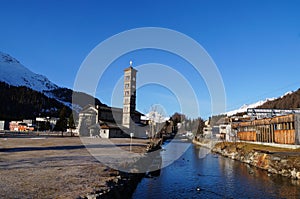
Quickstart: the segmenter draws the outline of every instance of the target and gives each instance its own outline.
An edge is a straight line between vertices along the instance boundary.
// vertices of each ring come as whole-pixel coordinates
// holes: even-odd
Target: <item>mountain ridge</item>
[[[52,83],[48,78],[42,75],[37,74],[31,71],[23,65],[16,59],[8,54],[4,53],[0,51],[0,81],[4,82],[10,85],[17,86],[25,86],[32,89],[37,91],[42,92],[46,90],[51,90],[59,88],[56,84]]]
[[[37,74],[31,71],[23,65],[15,58],[7,54],[0,51],[0,89],[7,94],[2,93],[2,97],[11,99],[9,100],[1,99],[1,110],[3,109],[6,114],[2,114],[0,119],[13,118],[19,118],[23,115],[28,117],[29,115],[23,112],[20,107],[24,106],[26,110],[34,109],[35,112],[39,112],[45,115],[44,109],[45,110],[51,109],[44,103],[43,106],[31,106],[25,98],[31,98],[30,94],[33,95],[34,100],[36,103],[41,102],[47,102],[54,105],[53,109],[62,109],[64,106],[71,110],[71,109],[78,113],[84,106],[90,103],[91,104],[106,106],[105,104],[102,104],[100,100],[83,92],[74,91],[70,89],[61,87],[52,82],[45,76]],[[14,106],[19,107],[15,109],[20,110],[20,114],[14,111],[13,115],[6,115],[9,114],[7,107],[14,110]],[[56,116],[59,116],[58,110],[51,115]],[[13,91],[11,92],[7,89],[8,87]],[[60,106],[56,103],[62,104]],[[36,116],[39,114],[33,114]]]
[[[279,97],[267,98],[265,100],[261,100],[251,104],[245,104],[238,109],[237,109],[223,113],[226,114],[228,116],[232,116],[237,114],[246,113],[248,108],[258,108],[277,109],[295,109],[300,108],[300,89],[296,90],[298,91],[289,91]]]

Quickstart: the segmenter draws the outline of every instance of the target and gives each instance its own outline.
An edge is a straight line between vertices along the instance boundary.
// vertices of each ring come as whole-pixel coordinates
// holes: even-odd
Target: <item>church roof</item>
[[[80,112],[81,113],[85,113],[93,111],[93,112],[97,112],[97,110],[93,105],[89,104],[85,106],[85,108],[84,106]]]
[[[103,106],[99,106],[98,109],[99,110],[102,111],[100,110],[116,112],[121,112],[122,114],[123,110],[124,109],[115,107]],[[90,104],[86,106],[79,112],[82,113],[86,113],[91,111],[91,110],[95,112],[97,111],[97,109],[92,105]],[[143,116],[144,114],[136,110],[134,112],[135,114]]]
[[[120,127],[119,128],[118,124],[111,122],[103,121],[99,121],[101,129],[119,129]]]

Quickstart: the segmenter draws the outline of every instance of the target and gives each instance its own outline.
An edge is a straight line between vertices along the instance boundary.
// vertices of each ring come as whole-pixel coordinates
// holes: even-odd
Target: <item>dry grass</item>
[[[221,142],[216,144],[216,147],[220,147],[222,148],[226,147],[227,150],[243,149],[245,152],[249,152],[253,150],[260,151],[264,151],[272,153],[281,152],[288,152],[286,153],[293,152],[299,152],[300,154],[300,148],[296,149],[290,149],[277,147],[261,145],[257,144],[248,143],[236,142],[238,143],[228,142]]]
[[[1,186],[0,198],[75,198],[100,189],[106,189],[106,182],[114,178],[119,175],[117,171],[110,169],[106,166],[95,159],[84,146],[79,138],[69,138],[53,138],[41,139],[19,138],[0,138],[0,188]],[[146,140],[134,140],[136,146],[132,145],[132,151],[139,153],[144,153]],[[120,145],[122,149],[129,150],[128,140],[124,139],[113,139],[112,142]]]

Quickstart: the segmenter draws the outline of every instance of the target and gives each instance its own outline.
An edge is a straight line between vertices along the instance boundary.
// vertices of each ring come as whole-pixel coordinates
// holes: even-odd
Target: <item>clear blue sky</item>
[[[38,1],[26,0],[0,0],[0,51],[10,54],[19,60],[24,65],[33,71],[46,76],[55,83],[61,86],[72,88],[76,74],[81,64],[90,51],[101,42],[118,33],[129,29],[143,27],[160,27],[172,29],[183,33],[200,43],[210,55],[218,67],[223,79],[227,97],[227,110],[238,108],[243,104],[252,103],[265,98],[279,96],[288,91],[300,88],[300,1],[253,0],[249,1],[216,1],[212,0],[198,1],[112,1],[49,0]],[[189,78],[193,87],[197,87],[196,92],[200,106],[200,116],[207,118],[210,114],[210,99],[209,94],[202,79],[189,70],[185,70],[187,63],[168,53],[148,50],[140,52],[134,52],[115,61],[113,69],[99,82],[99,87],[96,96],[105,103],[110,104],[110,91],[122,74],[122,69],[128,66],[130,58],[137,65],[153,62],[166,64],[183,73]],[[178,110],[175,99],[167,89],[151,85],[138,89],[137,109],[145,113],[152,104],[162,104],[169,115]],[[185,113],[192,117],[197,117],[192,113]]]

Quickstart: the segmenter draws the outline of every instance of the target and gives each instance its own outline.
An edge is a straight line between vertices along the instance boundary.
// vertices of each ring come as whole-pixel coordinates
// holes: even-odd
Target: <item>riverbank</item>
[[[143,176],[142,174],[131,174],[112,169],[99,161],[93,157],[78,137],[59,138],[47,137],[15,138],[10,138],[0,137],[0,185],[1,189],[0,198],[113,198],[130,198],[136,186]],[[132,163],[142,157],[146,152],[148,140],[138,139],[133,139],[130,145],[130,139],[110,139],[111,142],[124,151],[132,151],[136,156]],[[106,145],[93,145],[89,147],[97,148],[104,152],[106,156],[114,160],[119,158],[113,148]]]
[[[193,138],[192,143],[200,146],[203,147],[210,149],[213,149],[216,144],[217,142],[218,144],[218,141],[214,141],[206,139],[198,140],[194,139]]]
[[[170,165],[163,167],[158,175],[148,178],[143,178],[137,187],[131,199],[150,198],[268,198],[272,199],[283,198],[299,198],[300,194],[300,181],[291,179],[277,175],[269,175],[265,171],[243,163],[239,161],[235,161],[220,155],[210,153],[210,149],[204,147],[200,147],[178,139],[173,141],[171,149],[169,143],[166,143],[160,153],[163,161],[169,160],[177,156],[179,151],[184,149],[184,153]]]
[[[255,144],[244,143],[238,142],[239,143],[227,142],[218,143],[213,147],[212,152],[217,153],[229,158],[240,161],[242,162],[256,167],[267,171],[270,175],[277,174],[295,179],[300,181],[300,149],[289,149],[270,146],[266,146]]]

